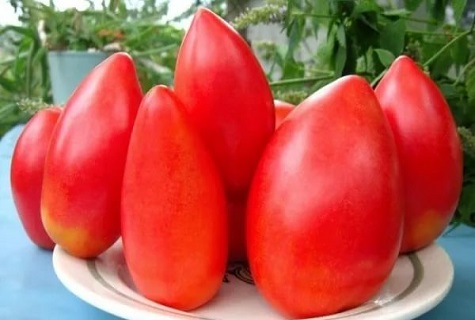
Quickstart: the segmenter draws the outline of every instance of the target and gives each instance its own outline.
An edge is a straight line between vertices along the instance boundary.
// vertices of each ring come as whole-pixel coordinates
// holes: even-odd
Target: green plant
[[[473,22],[467,26],[465,15],[466,0],[405,0],[402,7],[396,7],[392,1],[387,1],[387,5],[381,5],[377,0],[336,0],[332,1],[274,0],[266,0],[266,6],[251,9],[234,21],[236,28],[243,28],[260,23],[279,23],[288,37],[288,45],[283,46],[270,42],[255,44],[260,56],[270,66],[268,75],[272,85],[275,98],[297,103],[314,91],[337,78],[349,74],[359,74],[375,85],[395,58],[402,54],[408,55],[418,62],[438,85],[448,101],[459,128],[459,132],[464,143],[464,186],[460,202],[453,220],[453,225],[466,224],[475,227],[475,176],[475,40],[473,36]],[[453,23],[447,23],[446,6],[453,8]],[[422,5],[426,6],[425,16],[419,17],[416,12]],[[315,47],[310,44],[316,41],[321,44]]]
[[[60,12],[52,0],[47,5],[37,1],[27,0],[10,0],[21,14],[19,19],[31,26],[39,28],[43,39],[43,45],[49,50],[80,50],[123,51],[130,53],[134,58],[138,66],[141,82],[145,91],[157,83],[171,84],[177,49],[183,36],[183,30],[175,27],[163,20],[168,10],[167,2],[159,3],[154,0],[142,1],[139,6],[130,7],[125,0],[112,0],[102,3],[101,8],[95,8],[92,1],[85,10],[69,9]]]
[[[154,0],[142,1],[138,7],[129,7],[126,0],[116,0],[104,1],[101,8],[95,8],[92,3],[84,10],[69,9],[64,11],[58,10],[53,0],[46,4],[33,0],[9,0],[19,15],[20,26],[0,26],[0,40],[3,44],[0,54],[0,136],[17,123],[25,122],[31,115],[20,110],[35,104],[51,103],[52,99],[46,52],[50,50],[92,50],[125,51],[131,54],[136,63],[140,81],[144,91],[159,83],[170,85],[173,80],[173,72],[177,51],[183,35],[183,30],[172,25],[164,20],[167,9],[167,3],[158,3]]]
[[[18,123],[24,122],[29,119],[30,114],[21,110],[32,104],[43,102],[47,103],[51,102],[51,96],[49,91],[50,83],[46,58],[46,49],[42,47],[39,37],[35,29],[22,26],[7,26],[0,29],[0,40],[2,44],[0,52],[0,136],[2,136],[5,132]]]

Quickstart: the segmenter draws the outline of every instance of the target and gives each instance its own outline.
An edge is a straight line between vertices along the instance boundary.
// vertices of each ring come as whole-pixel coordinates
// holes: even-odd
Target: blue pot
[[[62,105],[67,101],[72,93],[79,84],[90,71],[101,62],[108,57],[108,53],[100,52],[62,51],[52,51],[48,53],[48,60],[54,105]]]

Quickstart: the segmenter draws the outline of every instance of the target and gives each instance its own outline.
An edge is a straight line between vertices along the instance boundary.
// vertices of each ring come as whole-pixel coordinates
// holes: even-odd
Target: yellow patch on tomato
[[[437,210],[428,210],[420,215],[411,219],[410,223],[405,224],[404,238],[403,240],[402,251],[407,252],[417,250],[429,245],[442,233],[445,228],[447,223],[443,216]]]
[[[61,225],[61,221],[56,221],[51,215],[48,209],[42,206],[41,211],[42,222],[48,234],[54,242],[71,255],[80,258],[93,258],[103,252],[105,248],[107,248],[108,244],[99,242],[91,236],[90,232],[80,227],[68,227]]]

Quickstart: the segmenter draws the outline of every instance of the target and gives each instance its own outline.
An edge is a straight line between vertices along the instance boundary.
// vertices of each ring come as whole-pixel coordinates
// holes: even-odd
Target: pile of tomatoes
[[[362,77],[351,75],[338,79],[319,90],[295,107],[274,100],[267,80],[256,57],[243,39],[223,20],[207,9],[199,9],[182,43],[177,61],[174,88],[157,85],[143,96],[132,59],[125,53],[115,53],[93,70],[81,83],[63,108],[49,108],[39,111],[25,127],[16,145],[12,161],[11,178],[14,200],[26,232],[37,245],[51,249],[56,244],[77,258],[94,258],[108,249],[121,237],[127,266],[138,291],[148,299],[181,310],[195,309],[209,302],[219,291],[228,261],[247,261],[258,290],[272,306],[286,316],[300,318],[330,314],[358,306],[372,297],[387,279],[399,255],[423,248],[435,240],[449,223],[459,199],[462,181],[462,152],[454,121],[444,98],[434,83],[409,57],[402,56],[396,59],[375,90]]]

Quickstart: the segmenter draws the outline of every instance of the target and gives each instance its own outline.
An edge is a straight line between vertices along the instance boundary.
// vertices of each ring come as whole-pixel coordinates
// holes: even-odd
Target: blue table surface
[[[0,319],[30,320],[55,319],[85,319],[110,320],[118,318],[104,312],[84,302],[68,291],[60,282],[53,271],[51,259],[51,252],[39,249],[30,242],[22,228],[12,200],[9,176],[12,151],[17,138],[23,127],[19,126],[13,129],[4,136],[0,142],[0,267]],[[447,297],[436,307],[422,316],[417,320],[475,320],[475,229],[464,227],[460,227],[448,235],[443,236],[438,239],[438,243],[448,252],[453,262],[455,270],[455,277],[453,285]]]

